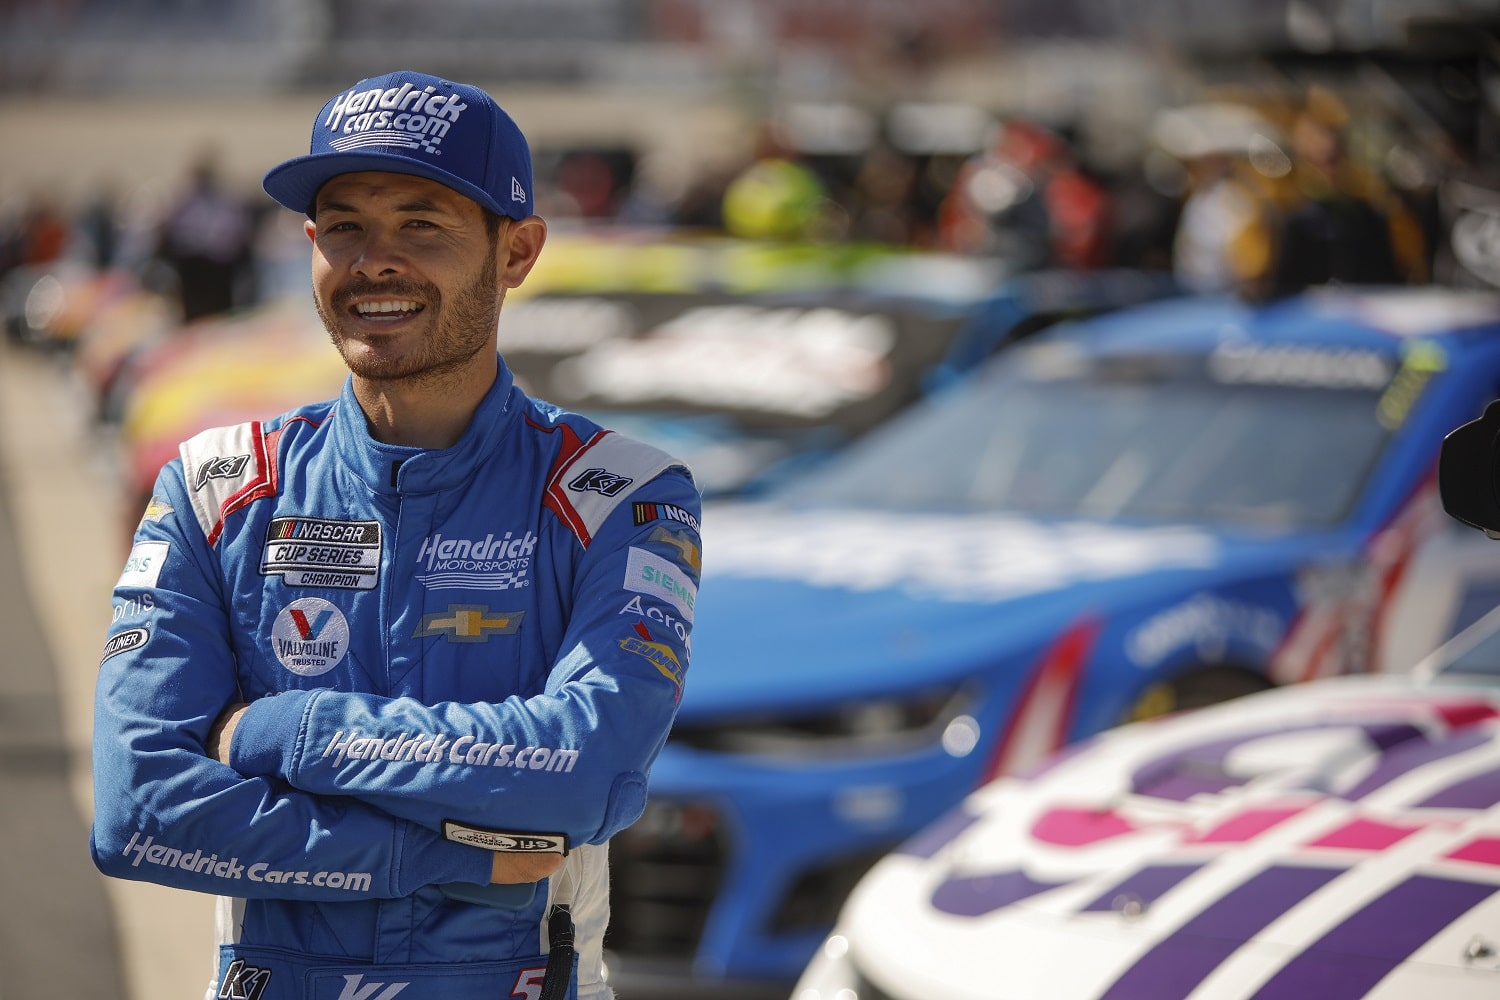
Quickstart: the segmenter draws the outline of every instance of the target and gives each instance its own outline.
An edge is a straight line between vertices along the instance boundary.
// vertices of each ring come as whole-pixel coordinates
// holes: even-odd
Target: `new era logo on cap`
[[[308,155],[289,160],[267,172],[262,185],[277,202],[293,210],[311,214],[317,191],[326,181],[339,174],[360,171],[388,171],[425,177],[446,185],[497,213],[519,219],[532,214],[531,188],[532,166],[528,144],[513,120],[483,90],[419,73],[403,71],[363,80],[328,101],[314,122]]]

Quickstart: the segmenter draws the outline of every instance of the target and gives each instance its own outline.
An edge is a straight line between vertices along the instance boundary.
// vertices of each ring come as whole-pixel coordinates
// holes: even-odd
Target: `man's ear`
[[[317,229],[315,221],[310,218],[304,220],[303,225],[304,231],[311,242],[316,242]]]
[[[502,252],[498,260],[499,282],[503,288],[512,288],[520,286],[535,264],[546,240],[547,230],[545,221],[534,215],[521,220],[512,221],[504,228]]]

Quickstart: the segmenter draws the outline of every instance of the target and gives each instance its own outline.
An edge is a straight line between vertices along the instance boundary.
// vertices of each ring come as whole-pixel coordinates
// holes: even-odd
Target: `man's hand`
[[[511,884],[535,882],[552,875],[562,867],[564,859],[563,854],[552,852],[521,853],[517,852],[494,852],[492,858],[491,884]]]
[[[210,731],[205,748],[208,754],[227,766],[230,762],[230,754],[233,732],[249,704],[241,704],[231,705],[218,719]]]

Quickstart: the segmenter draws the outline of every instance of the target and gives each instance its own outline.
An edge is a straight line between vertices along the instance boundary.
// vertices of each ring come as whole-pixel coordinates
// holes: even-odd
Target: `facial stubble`
[[[335,293],[331,308],[314,289],[315,306],[332,342],[352,374],[366,381],[380,383],[407,382],[418,385],[440,384],[464,369],[480,352],[489,348],[498,323],[503,296],[497,276],[499,234],[492,235],[485,260],[469,282],[456,292],[450,305],[443,298],[441,291],[430,283],[403,279],[383,284],[359,279]],[[345,314],[354,298],[374,293],[395,298],[412,298],[427,303],[427,309],[436,311],[435,319],[414,354],[392,358],[372,358],[367,355],[357,355],[346,348],[350,339],[341,335],[339,319]]]

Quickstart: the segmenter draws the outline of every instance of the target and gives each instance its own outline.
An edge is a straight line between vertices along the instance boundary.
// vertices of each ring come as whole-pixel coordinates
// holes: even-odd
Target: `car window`
[[[1468,636],[1466,642],[1454,641],[1460,650],[1440,667],[1439,674],[1445,678],[1460,676],[1469,677],[1481,676],[1500,681],[1500,628],[1494,627],[1500,624],[1500,618],[1490,618],[1490,626],[1486,632],[1483,626],[1475,626],[1475,633],[1484,633],[1476,640]]]
[[[1389,434],[1376,419],[1379,390],[1371,386],[1240,384],[1215,381],[1201,358],[1164,356],[1157,358],[1076,359],[1067,370],[1015,360],[997,365],[964,387],[923,406],[862,441],[785,495],[796,503],[918,510],[1021,513],[1045,516],[1262,525],[1280,529],[1334,524],[1349,511]]]

